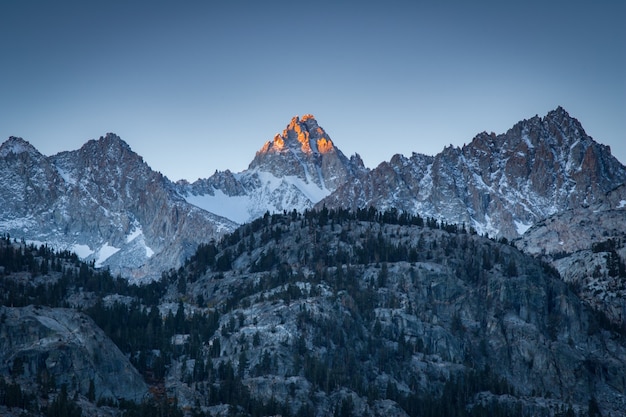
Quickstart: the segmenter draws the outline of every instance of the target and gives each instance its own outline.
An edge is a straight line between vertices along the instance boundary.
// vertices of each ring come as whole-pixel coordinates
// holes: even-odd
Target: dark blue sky
[[[626,139],[623,126],[626,116],[626,1],[382,1],[378,2],[314,1],[60,1],[11,0],[0,2],[0,142],[12,135],[24,137],[46,155],[79,147],[86,141],[112,131],[118,134],[155,169],[173,179],[207,177],[217,169],[244,170],[262,144],[284,128],[292,116],[312,113],[344,154],[359,153],[371,168],[396,153],[437,153],[449,144],[461,146],[483,130],[502,133],[518,121],[563,106],[597,141],[611,146],[614,155],[626,164]]]

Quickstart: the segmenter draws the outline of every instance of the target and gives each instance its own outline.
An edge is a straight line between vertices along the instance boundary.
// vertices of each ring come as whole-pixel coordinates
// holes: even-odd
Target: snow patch
[[[62,178],[65,182],[65,183],[75,185],[76,183],[76,179],[72,177],[68,171],[59,166],[55,166],[56,169],[58,173]]]
[[[129,243],[138,237],[144,234],[141,228],[142,227],[139,227],[135,226],[135,227],[129,234],[126,238],[126,243]]]
[[[79,244],[75,244],[70,247],[70,250],[76,254],[79,258],[84,259],[85,259],[94,253],[94,251],[87,245]]]
[[[294,206],[301,211],[311,206],[329,195],[331,191],[325,187],[321,187],[313,182],[305,180],[296,176],[287,176],[279,178],[268,172],[260,171],[250,171],[246,175],[260,185],[255,185],[255,190],[249,195],[229,196],[219,189],[214,189],[212,194],[193,195],[189,194],[184,197],[187,202],[206,211],[226,218],[240,224],[250,221],[259,214],[259,210],[263,208],[261,214],[265,211],[280,210],[286,205],[292,207]]]
[[[204,195],[187,195],[185,198],[187,202],[206,211],[210,212],[229,219],[237,223],[241,224],[249,220],[250,215],[248,211],[248,207],[251,202],[249,196],[228,196],[223,191],[215,189],[213,195],[206,194]]]
[[[517,232],[520,236],[524,234],[532,225],[532,224],[523,223],[523,222],[515,220],[516,221],[514,221]]]
[[[526,133],[525,132],[522,136],[522,138],[528,147],[529,149],[533,149],[534,147],[530,139]]]
[[[0,156],[5,157],[12,153],[16,155],[24,152],[28,152],[30,149],[20,140],[13,140],[5,142],[0,150]]]
[[[326,188],[321,188],[313,182],[307,183],[298,177],[294,176],[285,176],[285,181],[294,185],[314,204],[320,201],[332,192]]]
[[[626,207],[626,200],[621,200],[617,208],[622,208]]]
[[[142,229],[139,223],[135,221],[132,231],[126,236],[126,243],[130,243],[136,240],[138,241],[136,243],[144,247],[146,256],[148,259],[154,255],[154,251],[148,246],[145,241],[145,237]]]
[[[320,201],[332,192],[325,187],[320,187],[312,181],[306,181],[296,176],[286,176],[279,178],[268,172],[260,171],[256,171],[255,173],[259,179],[270,191],[274,191],[279,188],[282,184],[289,184],[294,186],[309,200],[314,204]],[[311,178],[310,177],[307,170],[307,178]]]
[[[95,263],[95,267],[99,268],[109,258],[119,251],[120,249],[113,246],[110,246],[107,241],[98,251],[96,257]]]

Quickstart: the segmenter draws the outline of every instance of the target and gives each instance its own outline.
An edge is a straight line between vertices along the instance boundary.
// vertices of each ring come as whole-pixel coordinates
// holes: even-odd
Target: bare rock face
[[[616,208],[626,200],[626,168],[610,154],[610,149],[596,142],[586,134],[580,123],[560,107],[541,118],[537,116],[518,123],[505,133],[499,135],[483,133],[476,136],[471,143],[461,148],[448,147],[434,157],[414,154],[409,158],[398,155],[352,182],[344,184],[317,206],[340,207],[346,205],[354,209],[373,205],[382,210],[392,207],[473,227],[480,233],[511,238],[519,236],[536,222],[558,212],[590,205],[603,204],[605,208]]]
[[[96,399],[123,399],[141,402],[148,391],[146,383],[124,355],[104,334],[89,317],[74,310],[29,306],[20,308],[0,307],[0,319],[2,323],[0,327],[0,373],[11,376],[14,381],[26,385],[38,380],[41,385],[52,384],[59,387],[66,383],[68,392],[77,392],[86,396],[93,381]]]
[[[514,242],[516,246],[525,252],[552,264],[559,272],[563,280],[571,285],[581,298],[595,310],[602,313],[611,323],[619,328],[626,328],[626,243],[626,209],[602,210],[588,208],[569,211],[553,215],[535,225],[520,238]]]
[[[95,266],[111,268],[111,272],[139,282],[160,278],[162,271],[178,265],[195,250],[196,246],[233,229],[234,223],[186,203],[176,192],[173,185],[167,178],[151,169],[127,144],[114,134],[108,134],[98,140],[91,140],[78,150],[60,153],[51,157],[43,156],[24,140],[12,137],[0,147],[0,202],[6,209],[0,215],[0,230],[18,238],[47,243],[59,249],[66,249],[77,252],[83,259],[94,262]]]
[[[28,142],[20,138],[11,137],[0,146],[0,177],[2,181],[0,187],[0,202],[3,208],[1,223],[4,227],[10,227],[15,224],[20,224],[20,219],[24,219],[23,227],[27,228],[40,225],[41,221],[36,220],[47,210],[39,204],[43,201],[56,201],[62,194],[62,179],[51,165],[47,163],[46,157],[40,153]]]

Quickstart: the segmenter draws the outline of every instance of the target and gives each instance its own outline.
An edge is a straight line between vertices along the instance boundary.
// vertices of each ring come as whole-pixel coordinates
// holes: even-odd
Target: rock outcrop
[[[89,317],[74,310],[36,306],[16,308],[0,306],[0,375],[10,375],[12,380],[18,383],[27,391],[45,391],[45,385],[59,387],[66,385],[68,392],[75,392],[87,396],[93,383],[95,399],[123,399],[141,402],[148,392],[148,387],[141,376],[117,347],[104,334]],[[30,386],[36,381],[41,385],[38,390]]]
[[[524,252],[550,263],[559,271],[561,277],[587,304],[600,313],[617,328],[626,328],[626,208],[607,210],[599,210],[592,208],[584,208],[556,214],[538,223],[531,228],[520,238],[513,243]]]

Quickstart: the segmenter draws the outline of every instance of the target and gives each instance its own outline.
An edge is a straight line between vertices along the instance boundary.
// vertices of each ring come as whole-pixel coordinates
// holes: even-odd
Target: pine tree
[[[92,378],[90,381],[87,397],[90,400],[88,401],[94,402],[95,400],[96,395],[95,392],[95,386],[94,381]]]

